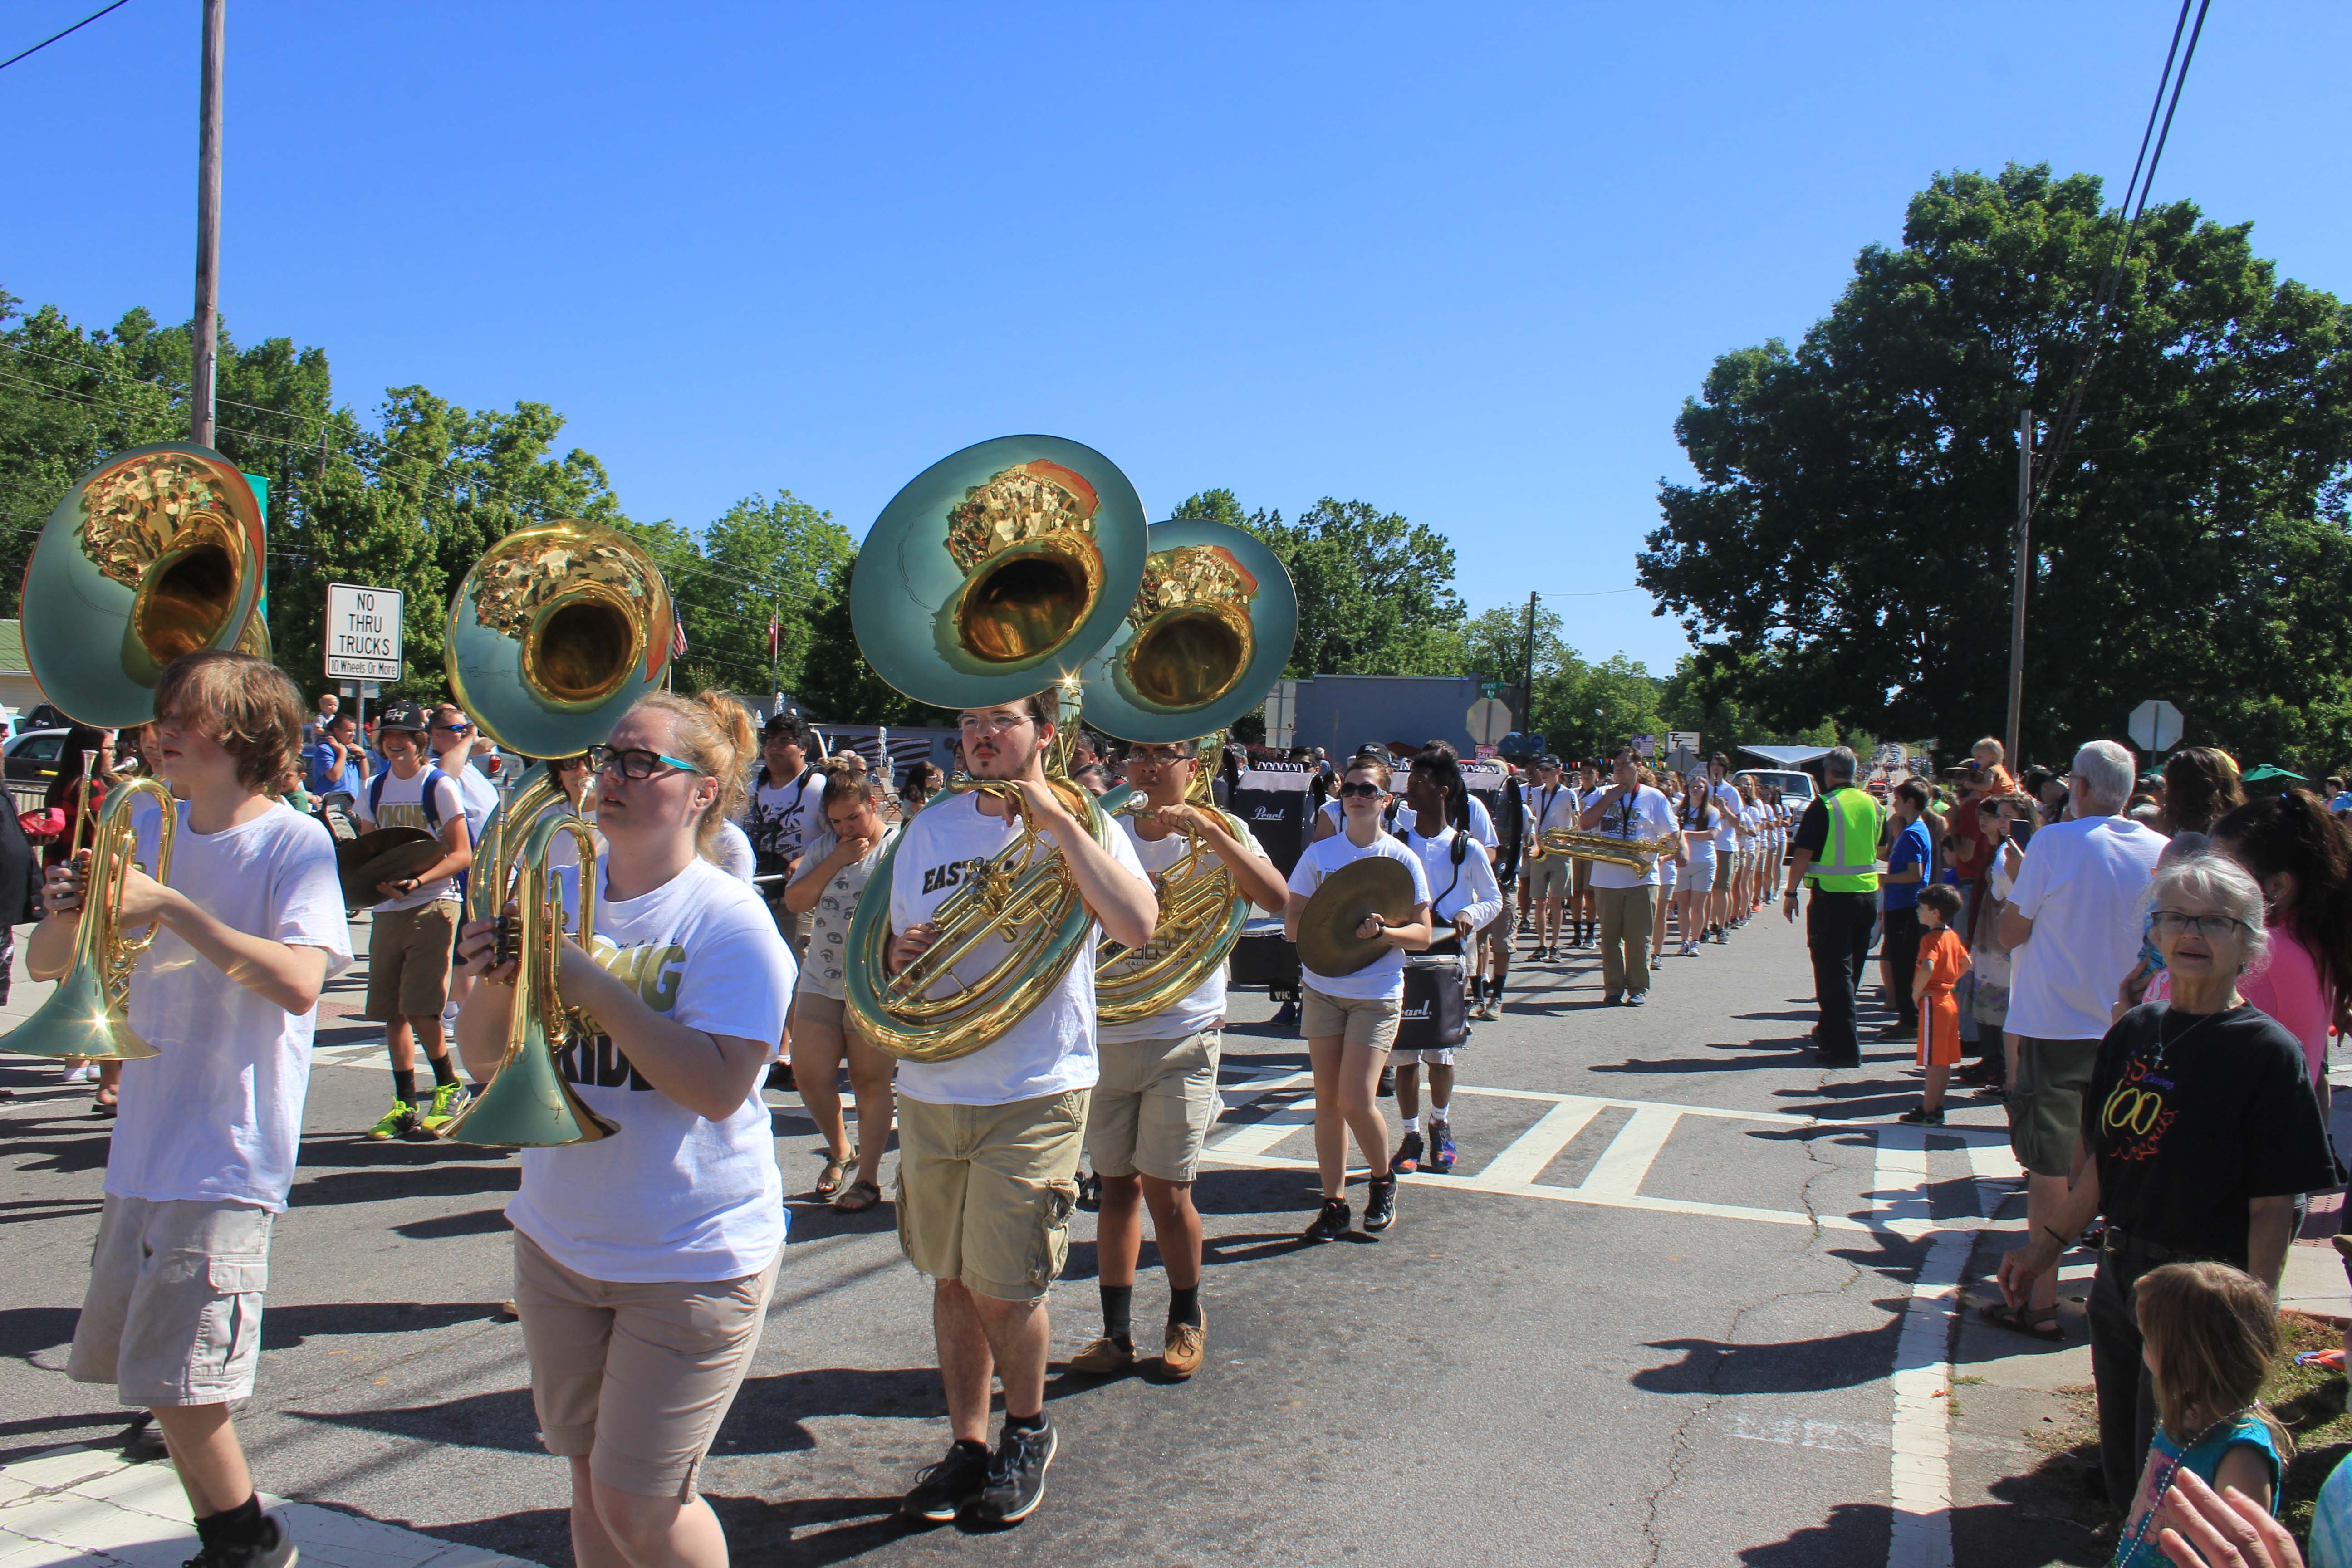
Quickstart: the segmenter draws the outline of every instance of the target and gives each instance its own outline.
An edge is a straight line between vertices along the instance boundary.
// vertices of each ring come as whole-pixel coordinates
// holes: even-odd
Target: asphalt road
[[[1307,1248],[1294,1240],[1315,1207],[1300,1089],[1277,1087],[1305,1066],[1302,1043],[1270,1031],[1264,995],[1237,995],[1223,1073],[1236,1106],[1212,1138],[1237,1140],[1198,1184],[1209,1237],[1207,1366],[1189,1384],[1085,1380],[1057,1367],[1097,1330],[1092,1216],[1080,1215],[1055,1308],[1051,1413],[1063,1436],[1045,1507],[1003,1535],[902,1529],[891,1505],[946,1441],[923,1283],[898,1257],[887,1207],[849,1220],[801,1202],[762,1348],[702,1478],[740,1562],[921,1563],[1739,1563],[1876,1568],[1889,1561],[1891,1373],[1923,1245],[1865,1221],[1890,1209],[1943,1221],[1977,1212],[1966,1151],[1933,1138],[1891,1185],[1880,1131],[1916,1096],[1907,1042],[1872,1047],[1860,1072],[1822,1073],[1800,1047],[1812,1013],[1801,935],[1769,917],[1691,959],[1668,959],[1647,1008],[1602,1008],[1590,952],[1520,971],[1506,1019],[1476,1027],[1455,1105],[1460,1171],[1407,1185],[1397,1226],[1381,1237]],[[518,1329],[494,1318],[509,1273],[502,1205],[517,1176],[512,1160],[463,1148],[364,1142],[390,1091],[370,1028],[347,1022],[323,1027],[293,1206],[277,1229],[259,1393],[239,1421],[261,1482],[271,1490],[551,1564],[567,1562],[563,1468],[538,1447]],[[0,1463],[61,1443],[118,1441],[131,1415],[61,1374],[96,1221],[108,1131],[45,1063],[1,1066]],[[796,1100],[774,1117],[788,1194],[806,1194],[820,1158]],[[1135,1314],[1148,1334],[1164,1309],[1164,1286],[1148,1247]],[[1998,1123],[1990,1106],[1956,1120]]]

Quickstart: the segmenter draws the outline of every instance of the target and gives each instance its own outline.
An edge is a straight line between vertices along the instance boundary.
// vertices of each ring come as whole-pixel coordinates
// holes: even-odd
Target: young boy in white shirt
[[[89,1286],[75,1331],[67,1373],[77,1381],[113,1384],[122,1404],[153,1412],[192,1508],[206,1568],[284,1568],[297,1554],[284,1520],[262,1514],[229,1412],[253,1391],[272,1219],[285,1209],[295,1166],[319,992],[352,959],[332,841],[324,826],[268,793],[294,775],[303,716],[298,689],[274,665],[245,654],[207,651],[175,660],[157,684],[155,769],[179,798],[171,886],[131,869],[118,910],[122,927],[160,926],[128,982],[128,1026],[158,1054],[125,1063]],[[27,946],[26,969],[37,979],[57,978],[71,963],[87,865],[53,867],[43,889],[47,914]],[[140,865],[155,865],[161,811],[136,819]]]

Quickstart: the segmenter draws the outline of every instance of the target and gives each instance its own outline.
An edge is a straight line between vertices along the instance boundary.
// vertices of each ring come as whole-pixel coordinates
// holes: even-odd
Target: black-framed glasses
[[[626,780],[642,781],[654,776],[657,771],[674,771],[699,774],[704,771],[693,763],[642,748],[614,748],[607,745],[591,747],[586,754],[588,765],[598,773],[617,772]]]
[[[1343,797],[1376,797],[1386,793],[1381,785],[1369,782],[1345,782],[1339,785],[1337,793]]]
[[[1137,745],[1129,753],[1132,761],[1150,763],[1156,766],[1163,766],[1192,761],[1192,754],[1173,746]]]
[[[2170,910],[2158,910],[2151,917],[2154,931],[2162,934],[2193,933],[2205,937],[2231,935],[2232,928],[2242,931],[2252,929],[2245,922],[2225,915],[2212,914],[2199,916]]]

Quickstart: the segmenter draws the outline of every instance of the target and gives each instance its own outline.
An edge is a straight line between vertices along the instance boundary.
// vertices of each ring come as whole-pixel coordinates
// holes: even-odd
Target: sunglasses
[[[605,744],[590,748],[586,755],[588,765],[599,773],[618,773],[624,779],[640,782],[654,776],[657,771],[671,771],[700,774],[703,771],[693,763],[641,748],[617,749]]]
[[[1364,798],[1376,797],[1386,793],[1380,784],[1368,782],[1348,782],[1340,784],[1337,793],[1343,797],[1356,797]]]

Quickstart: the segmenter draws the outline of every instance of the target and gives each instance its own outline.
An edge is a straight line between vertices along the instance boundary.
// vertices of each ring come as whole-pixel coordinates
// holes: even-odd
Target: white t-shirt
[[[1739,847],[1739,815],[1745,806],[1737,788],[1727,782],[1716,784],[1711,793],[1717,810],[1713,844],[1718,851],[1736,852]]]
[[[1227,998],[1227,966],[1220,963],[1192,991],[1160,1013],[1126,1025],[1101,1025],[1099,1040],[1108,1043],[1181,1039],[1218,1026],[1224,1016]],[[1176,831],[1156,841],[1144,839],[1138,831],[1135,818],[1122,817],[1118,820],[1145,872],[1155,879],[1182,858],[1189,842],[1186,835]],[[1244,847],[1263,860],[1267,857],[1244,824],[1238,837]],[[1214,871],[1214,852],[1203,845],[1204,871]],[[1230,831],[1234,825],[1229,821],[1223,824]],[[1134,962],[1132,952],[1124,962]]]
[[[1535,820],[1537,833],[1562,829],[1574,830],[1578,826],[1578,814],[1580,809],[1579,794],[1571,785],[1563,784],[1551,786],[1530,786],[1526,793],[1528,806]]]
[[[2104,1038],[2120,984],[2135,964],[2144,932],[2137,908],[2168,839],[2127,817],[2100,816],[2053,823],[2035,833],[2026,849],[2010,901],[2018,913],[2035,921],[2032,938],[2014,951],[2007,1032],[2055,1041]]]
[[[1636,785],[1632,798],[1611,799],[1603,794],[1603,816],[1594,830],[1610,837],[1630,840],[1654,837],[1676,829],[1675,811],[1662,793],[1651,786]],[[1620,889],[1655,884],[1660,880],[1655,858],[1643,872],[1597,859],[1591,863],[1591,885],[1597,889]]]
[[[733,822],[721,819],[712,847],[716,864],[725,873],[748,885],[751,883],[754,874],[755,858],[747,835]]]
[[[1287,881],[1290,891],[1310,898],[1324,879],[1356,860],[1375,856],[1397,860],[1411,871],[1415,907],[1428,903],[1430,892],[1421,857],[1389,834],[1380,833],[1370,847],[1358,847],[1343,833],[1310,845],[1297,861]],[[1347,976],[1325,976],[1309,970],[1303,971],[1306,982],[1327,995],[1343,999],[1379,1000],[1402,996],[1404,952],[1391,946],[1365,968]]]
[[[154,1201],[229,1201],[282,1213],[295,1172],[317,1009],[293,1016],[233,980],[166,928],[133,968],[129,994],[128,1025],[160,1055],[124,1064],[104,1190]],[[328,977],[346,969],[352,958],[331,837],[322,824],[279,802],[254,819],[209,836],[194,833],[181,802],[170,884],[223,923],[242,932],[326,952]],[[161,810],[134,818],[138,858],[153,867]]]
[[[1489,810],[1482,800],[1475,795],[1467,795],[1470,835],[1476,843],[1491,847],[1499,845],[1499,838]],[[1395,831],[1401,833],[1414,827],[1417,816],[1412,807],[1400,802],[1395,808],[1393,826]],[[1338,829],[1345,829],[1341,800],[1335,796],[1326,801],[1321,809]]]
[[[782,1244],[787,1227],[771,1120],[757,1075],[743,1102],[717,1122],[682,1106],[639,1077],[608,1036],[578,1040],[557,1056],[559,1069],[591,1109],[619,1126],[618,1134],[594,1142],[521,1152],[522,1185],[505,1211],[510,1222],[568,1269],[606,1282],[718,1281],[760,1273]],[[682,1026],[711,1034],[773,1043],[782,1037],[794,977],[793,962],[765,906],[748,886],[697,857],[662,888],[627,900],[598,900],[594,956],[606,972],[633,981],[646,1004]]]
[[[353,815],[358,820],[376,827],[407,826],[423,829],[440,837],[452,820],[467,816],[462,791],[453,778],[442,772],[436,782],[436,821],[429,819],[423,804],[424,787],[437,771],[427,766],[405,781],[388,770],[381,773],[382,794],[372,813],[370,798],[376,787],[373,779],[353,803]],[[457,899],[454,876],[420,884],[411,894],[381,901],[373,906],[379,911],[398,911],[422,907],[437,900]]]
[[[844,999],[848,934],[856,907],[877,864],[901,831],[897,826],[885,826],[881,835],[864,857],[836,871],[812,913],[811,930],[798,984],[799,990],[835,1000]],[[838,837],[828,826],[805,846],[798,872],[791,879],[794,883],[806,879],[840,847]]]
[[[499,805],[500,797],[496,786],[485,773],[470,761],[461,767],[450,768],[436,760],[436,763],[459,785],[471,842],[479,845],[488,816]]]
[[[823,798],[825,776],[812,765],[799,775],[780,784],[769,782],[764,765],[756,775],[742,823],[761,870],[770,874],[781,872],[803,853],[803,847],[824,827]]]
[[[1092,1087],[1098,1079],[1094,957],[1101,936],[1097,924],[1056,988],[1003,1036],[982,1049],[950,1062],[902,1062],[897,1078],[900,1092],[929,1104],[1000,1105]],[[889,889],[891,929],[899,932],[930,920],[940,904],[961,883],[967,862],[990,858],[1017,840],[1020,829],[1010,821],[982,814],[974,792],[932,803],[904,826]],[[956,967],[955,974],[968,984],[980,979],[1003,957],[999,944],[992,940]],[[1127,835],[1114,833],[1107,848],[1116,860],[1140,879],[1143,871]]]
[[[1470,915],[1474,931],[1482,929],[1500,913],[1502,894],[1490,864],[1483,854],[1465,851],[1457,868],[1452,852],[1458,832],[1447,826],[1433,838],[1408,832],[1400,835],[1401,841],[1420,858],[1431,899],[1435,938],[1451,937],[1454,917],[1465,912]]]

